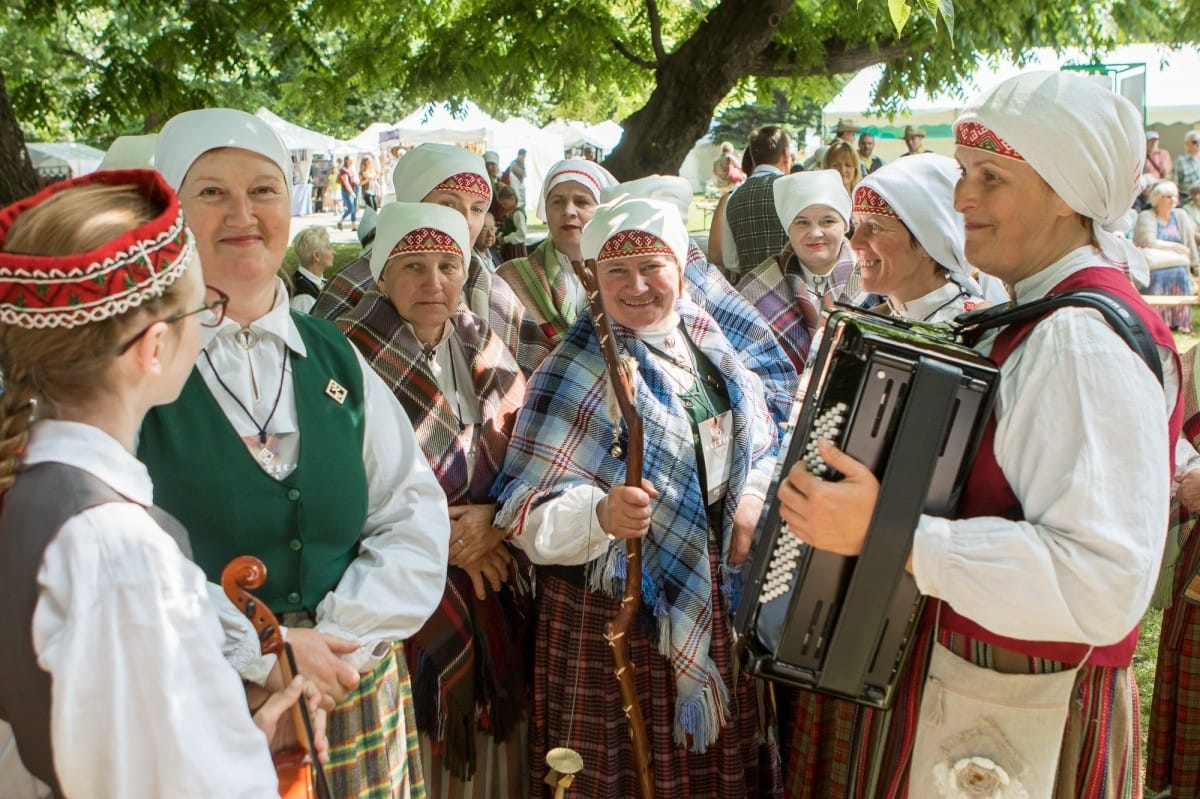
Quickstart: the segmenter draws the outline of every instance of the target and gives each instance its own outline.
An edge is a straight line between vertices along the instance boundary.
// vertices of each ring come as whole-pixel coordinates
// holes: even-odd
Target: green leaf
[[[911,15],[911,7],[903,0],[888,0],[888,4],[890,16],[898,36],[902,35],[904,29]]]

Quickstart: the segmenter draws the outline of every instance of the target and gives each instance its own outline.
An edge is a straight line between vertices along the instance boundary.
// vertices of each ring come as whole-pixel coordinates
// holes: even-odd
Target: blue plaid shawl
[[[706,258],[694,241],[689,241],[688,260],[684,271],[685,287],[691,299],[711,315],[742,360],[745,366],[760,377],[765,388],[767,406],[776,425],[782,426],[787,424],[799,382],[798,371],[767,321],[751,303],[736,290]]]
[[[675,671],[677,687],[675,740],[701,752],[714,742],[728,718],[728,690],[711,659],[713,613],[725,611],[712,605],[713,576],[707,553],[709,527],[689,419],[669,380],[643,343],[626,328],[613,326],[621,350],[636,360],[638,368],[636,399],[645,427],[645,475],[661,492],[653,507],[650,533],[644,541],[643,608],[652,612],[659,633],[659,649]],[[518,532],[529,510],[578,485],[594,485],[605,491],[625,480],[625,463],[610,455],[615,430],[607,410],[608,382],[590,311],[578,318],[558,348],[532,375],[498,484],[501,507],[496,524]],[[721,564],[727,596],[738,581],[727,561],[734,513],[751,467],[767,469],[778,445],[760,380],[746,369],[713,318],[685,297],[675,305],[688,335],[724,376],[734,417],[734,454],[720,532]],[[625,567],[623,542],[612,542],[606,553],[588,566],[592,588],[620,597]]]

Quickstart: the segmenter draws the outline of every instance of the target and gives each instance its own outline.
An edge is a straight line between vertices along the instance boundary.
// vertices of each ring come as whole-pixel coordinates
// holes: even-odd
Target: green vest
[[[222,569],[234,557],[250,554],[262,559],[268,570],[268,580],[255,594],[275,612],[312,610],[338,583],[357,553],[368,507],[367,477],[363,462],[364,418],[363,375],[351,345],[332,323],[294,312],[292,316],[308,352],[291,360],[301,442],[298,466],[286,479],[277,480],[263,472],[233,428],[195,368],[175,403],[150,410],[141,428],[138,456],[147,466],[154,483],[156,504],[176,517],[189,532],[196,561],[211,581],[219,583]],[[347,390],[344,403],[339,403],[325,392],[331,378]]]

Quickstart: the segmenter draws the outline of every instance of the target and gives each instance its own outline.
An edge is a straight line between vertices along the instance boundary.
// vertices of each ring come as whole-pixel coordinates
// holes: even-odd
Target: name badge
[[[707,504],[713,504],[724,496],[730,475],[732,455],[733,425],[732,410],[717,415],[699,423],[699,433],[707,481]]]

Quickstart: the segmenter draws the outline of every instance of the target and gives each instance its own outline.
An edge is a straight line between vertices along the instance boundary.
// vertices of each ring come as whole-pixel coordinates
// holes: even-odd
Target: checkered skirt
[[[585,766],[568,793],[590,799],[631,799],[639,794],[628,727],[621,705],[610,650],[603,637],[604,625],[615,616],[620,601],[544,574],[538,578],[538,628],[534,670],[534,708],[530,744],[531,795],[551,798],[553,791],[544,784],[546,751],[563,745],[580,752]],[[770,734],[761,682],[743,673],[731,693],[731,720],[713,745],[700,755],[674,743],[676,682],[669,664],[658,652],[649,625],[638,625],[631,633],[631,657],[636,666],[637,692],[646,722],[657,796],[724,799],[783,796],[777,743]],[[730,632],[724,613],[716,613],[712,657],[727,685],[735,686]],[[714,587],[713,603],[720,608],[721,597]],[[710,559],[716,567],[711,544]]]

